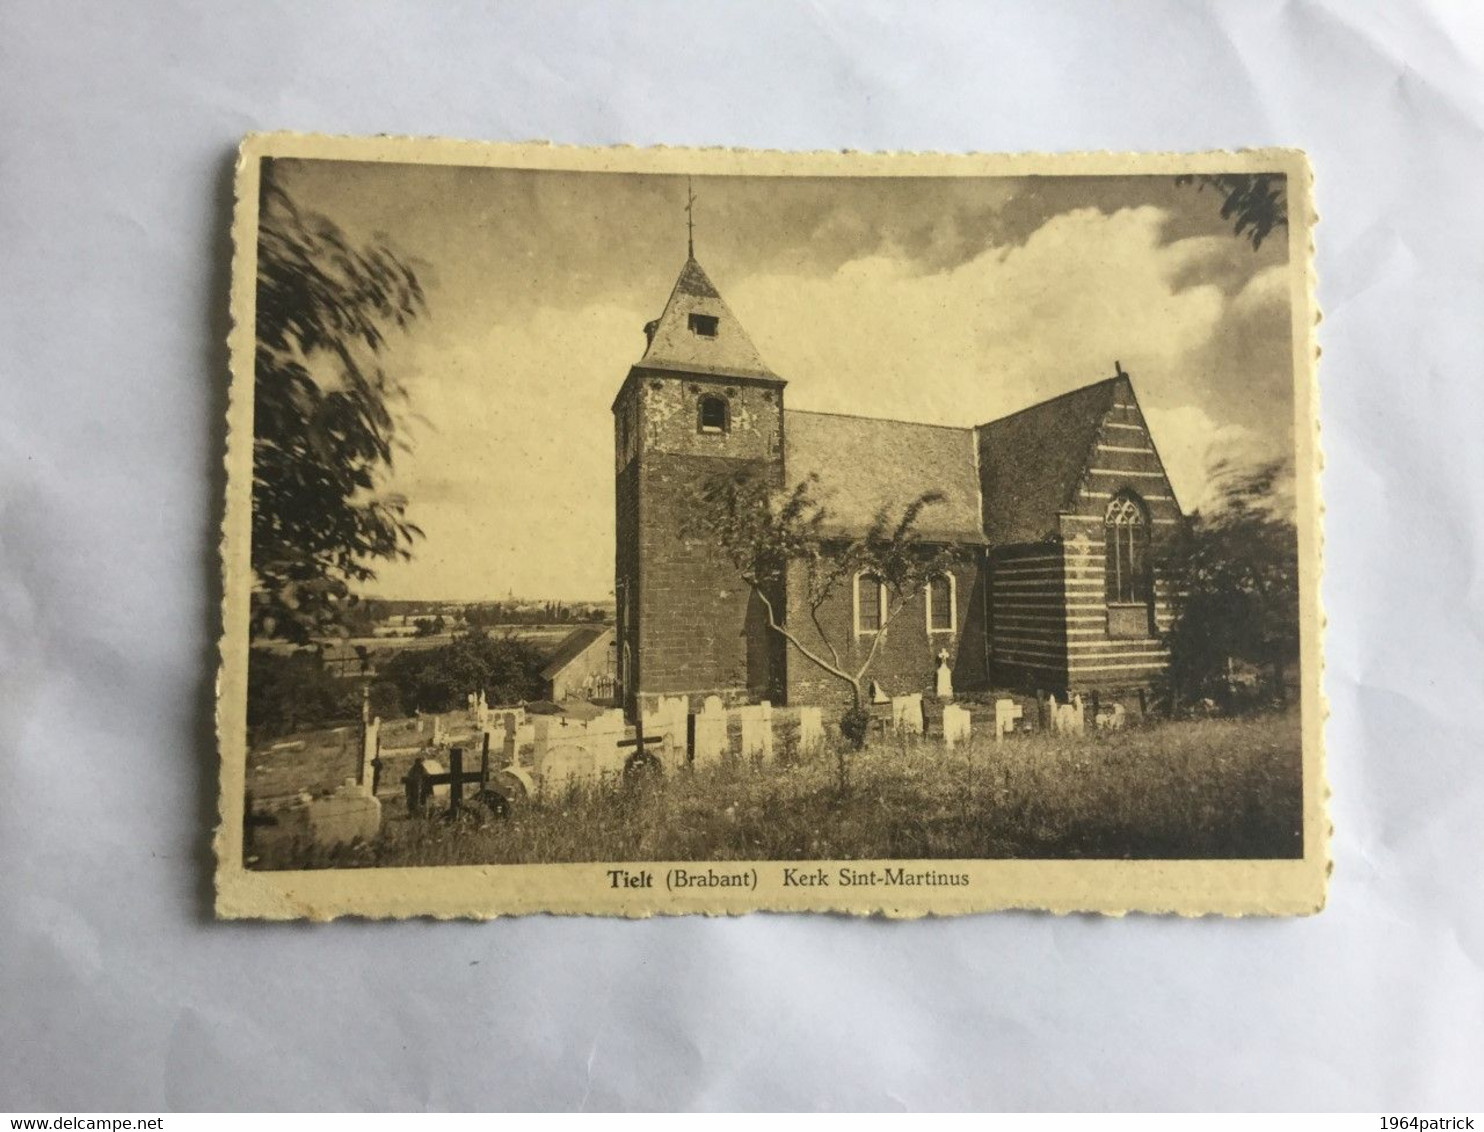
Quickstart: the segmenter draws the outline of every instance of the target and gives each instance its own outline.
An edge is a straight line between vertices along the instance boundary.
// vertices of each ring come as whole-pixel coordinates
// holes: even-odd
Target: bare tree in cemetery
[[[926,492],[909,502],[895,522],[885,506],[878,510],[866,531],[853,539],[826,535],[830,512],[813,495],[819,478],[812,475],[789,490],[779,491],[754,474],[743,472],[711,479],[702,485],[689,523],[694,534],[719,546],[762,604],[769,627],[811,663],[850,689],[851,706],[840,719],[841,731],[855,749],[863,748],[868,724],[866,688],[869,672],[891,625],[931,579],[943,572],[957,560],[955,549],[925,542],[916,527],[923,510],[943,501],[940,492]],[[880,625],[863,657],[849,658],[843,641],[836,641],[819,616],[823,608],[842,594],[848,594],[854,578],[862,573],[877,578],[885,592]],[[781,604],[789,577],[803,578],[802,602],[823,648],[805,642],[789,624]]]

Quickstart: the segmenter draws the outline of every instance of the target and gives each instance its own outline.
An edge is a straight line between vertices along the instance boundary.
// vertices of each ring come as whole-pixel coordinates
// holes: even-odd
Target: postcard
[[[825,912],[912,917],[1010,909],[1236,915],[1312,913],[1323,907],[1329,863],[1322,746],[1319,456],[1310,164],[1296,149],[1169,154],[965,155],[602,148],[269,134],[246,139],[237,166],[219,728],[218,915],[267,918]]]

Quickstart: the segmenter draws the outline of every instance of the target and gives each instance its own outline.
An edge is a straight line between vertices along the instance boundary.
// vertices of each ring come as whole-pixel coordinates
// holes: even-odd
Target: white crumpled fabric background
[[[373,2],[100,5],[14,0],[0,8],[0,1012],[0,1109],[839,1107],[1470,1109],[1484,1108],[1484,574],[1484,5],[1366,2],[875,4],[578,3],[467,5]],[[1317,918],[1275,922],[1003,915],[907,924],[814,917],[301,925],[216,924],[209,916],[209,844],[217,781],[211,728],[231,155],[243,132],[268,128],[604,143],[934,150],[1177,149],[1283,144],[1306,146],[1317,165],[1327,552],[1329,758],[1336,867],[1329,910]]]

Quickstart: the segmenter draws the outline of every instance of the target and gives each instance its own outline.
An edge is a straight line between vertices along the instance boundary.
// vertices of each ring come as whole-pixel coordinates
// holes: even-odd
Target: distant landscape
[[[367,599],[357,602],[343,619],[343,635],[318,637],[306,645],[269,637],[254,640],[249,668],[249,739],[254,745],[297,732],[342,726],[360,721],[363,709],[388,719],[451,710],[474,688],[487,689],[494,702],[529,702],[542,697],[540,672],[561,642],[581,625],[612,625],[615,610],[612,600],[568,601],[508,597],[501,601],[463,603],[432,600]]]

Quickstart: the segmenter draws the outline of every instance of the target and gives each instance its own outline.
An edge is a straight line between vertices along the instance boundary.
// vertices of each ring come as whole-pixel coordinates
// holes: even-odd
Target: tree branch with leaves
[[[407,449],[403,427],[406,393],[398,378],[381,363],[392,331],[402,332],[427,311],[423,292],[413,269],[384,244],[356,245],[329,219],[300,210],[284,189],[271,161],[263,166],[257,267],[252,545],[252,634],[303,643],[338,630],[355,600],[351,586],[375,578],[374,561],[407,558],[420,530],[407,519],[407,499],[385,489],[396,453]]]
[[[1234,234],[1248,238],[1255,252],[1277,227],[1287,227],[1286,177],[1281,174],[1186,174],[1176,177],[1176,185],[1195,185],[1198,191],[1213,188],[1222,198],[1221,217],[1233,222]]]

